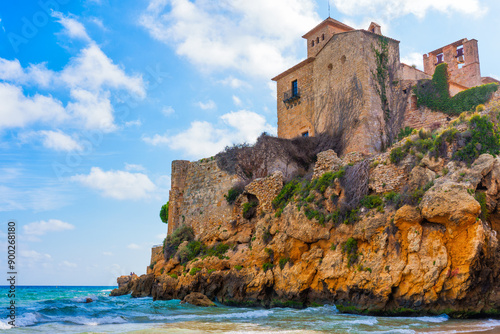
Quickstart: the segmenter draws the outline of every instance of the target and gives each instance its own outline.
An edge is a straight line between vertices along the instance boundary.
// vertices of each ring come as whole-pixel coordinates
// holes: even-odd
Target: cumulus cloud
[[[65,28],[65,32],[69,37],[77,39],[81,39],[88,42],[91,40],[86,31],[85,27],[78,21],[77,21],[75,17],[71,15],[65,17],[62,13],[54,11],[52,14],[53,17],[58,19],[58,22]]]
[[[89,129],[97,129],[105,131],[112,131],[118,128],[114,125],[113,109],[111,102],[111,92],[123,92],[141,99],[146,95],[145,85],[141,75],[127,75],[123,68],[113,62],[90,38],[87,34],[84,26],[71,15],[65,16],[57,11],[54,15],[63,26],[70,37],[82,39],[87,43],[83,49],[64,66],[62,70],[56,72],[48,69],[45,63],[37,64],[31,64],[24,68],[17,59],[9,60],[0,57],[0,81],[0,98],[3,102],[0,106],[0,128],[15,127],[23,127],[35,122],[58,124],[64,121],[72,121],[74,125]],[[34,96],[26,96],[23,91],[23,86],[37,86],[49,89],[56,89],[69,92],[71,98],[65,108],[60,100],[49,95],[34,94]]]
[[[138,164],[133,164],[125,163],[125,170],[128,171],[137,171],[141,172],[147,170],[142,165]]]
[[[194,121],[187,130],[181,132],[175,135],[161,135],[157,134],[152,137],[142,137],[145,142],[152,145],[166,145],[175,150],[180,150],[190,157],[199,158],[214,155],[229,145],[243,142],[254,143],[258,136],[263,132],[267,132],[272,134],[276,133],[276,128],[270,125],[263,116],[251,111],[241,110],[240,111],[227,113],[220,117],[221,124],[215,125],[205,121]]]
[[[419,18],[424,18],[428,11],[433,10],[445,13],[454,12],[470,15],[481,16],[488,10],[482,5],[479,0],[445,0],[435,1],[427,0],[419,1],[397,0],[336,0],[330,2],[342,13],[348,15],[373,15],[380,16],[388,20],[411,14]]]
[[[79,143],[77,138],[66,134],[59,130],[54,131],[50,130],[40,130],[42,131],[30,132],[19,135],[22,141],[28,141],[33,138],[41,141],[44,147],[58,151],[63,151],[67,152],[72,151],[79,151],[83,149],[82,145]]]
[[[423,54],[420,54],[416,52],[411,52],[413,53],[408,54],[405,56],[401,57],[401,62],[411,66],[416,65],[418,69],[423,70]]]
[[[40,236],[45,234],[48,232],[62,231],[67,230],[71,230],[75,228],[75,226],[71,224],[55,219],[50,219],[47,221],[40,221],[31,223],[23,226],[23,230],[26,235],[33,235]]]
[[[22,127],[37,122],[59,124],[69,118],[68,114],[60,101],[50,96],[44,96],[36,93],[33,97],[26,97],[23,91],[20,87],[7,83],[0,82],[0,101],[3,101],[0,105],[0,128],[17,127]]]
[[[139,23],[146,28],[153,38],[173,46],[178,54],[185,57],[194,64],[205,70],[235,69],[247,75],[268,78],[279,73],[298,61],[298,50],[304,45],[296,39],[321,21],[315,10],[315,2],[311,0],[258,0],[250,1],[242,0],[215,2],[200,0],[151,0],[148,7],[141,15]]]
[[[71,180],[78,182],[87,187],[100,191],[103,196],[121,200],[132,199],[138,199],[147,198],[156,190],[156,186],[151,181],[147,175],[140,173],[131,173],[131,172],[116,170],[104,171],[98,167],[92,167],[90,173],[86,175],[80,174],[71,177]]]
[[[226,85],[234,89],[241,88],[247,88],[251,86],[247,83],[237,78],[235,78],[231,76],[228,77],[224,78],[224,79],[219,81],[221,84]]]

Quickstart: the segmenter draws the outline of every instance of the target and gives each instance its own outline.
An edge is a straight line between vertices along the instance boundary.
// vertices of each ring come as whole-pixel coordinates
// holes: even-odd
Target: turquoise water
[[[7,289],[3,286],[0,290],[0,331],[7,333],[475,333],[479,332],[500,333],[500,321],[491,319],[477,320],[452,320],[445,316],[427,317],[379,317],[339,314],[334,305],[297,310],[284,308],[266,309],[236,308],[221,306],[214,308],[201,308],[185,304],[181,305],[178,300],[152,302],[151,298],[134,299],[129,296],[109,297],[109,293],[113,287],[17,287],[17,309],[16,328],[11,328],[7,323],[8,307]],[[93,303],[84,303],[87,297],[94,299]]]

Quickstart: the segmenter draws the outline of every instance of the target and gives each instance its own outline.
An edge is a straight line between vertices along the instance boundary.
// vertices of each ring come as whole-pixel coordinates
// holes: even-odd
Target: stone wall
[[[401,190],[408,182],[408,176],[407,167],[404,161],[397,165],[391,164],[390,159],[390,153],[392,149],[403,146],[406,140],[402,140],[394,145],[391,149],[375,157],[374,158],[371,164],[370,170],[369,189],[378,194]]]
[[[182,161],[172,161],[172,186],[170,192],[169,203],[169,224],[168,233],[170,233],[183,223],[194,228],[196,234],[210,225],[217,225],[226,220],[231,216],[231,208],[224,197],[230,188],[240,181],[236,175],[231,175],[219,169],[216,162],[215,157],[194,162]]]
[[[338,157],[335,151],[331,150],[329,150],[318,153],[316,162],[314,168],[313,179],[321,177],[324,173],[331,172],[335,172],[341,169],[341,167],[345,165],[344,161]]]
[[[283,187],[284,178],[282,171],[277,171],[268,177],[264,178],[260,178],[253,181],[245,187],[245,191],[248,193],[256,196],[259,202],[259,204],[257,208],[257,212],[270,212],[273,210],[272,206],[272,202],[274,198],[278,195]]]
[[[419,129],[423,128],[430,129],[435,129],[441,126],[447,125],[457,117],[445,114],[441,112],[436,112],[429,109],[425,107],[421,107],[414,110],[407,110],[405,114],[404,127],[408,126],[415,129]]]

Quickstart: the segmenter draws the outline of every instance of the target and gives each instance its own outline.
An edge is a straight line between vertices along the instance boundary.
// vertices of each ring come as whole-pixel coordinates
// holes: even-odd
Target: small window
[[[444,62],[443,57],[444,57],[443,53],[441,53],[436,56],[437,60],[437,61],[436,65],[440,64]]]
[[[292,96],[297,96],[298,94],[298,85],[297,80],[294,80],[292,83]]]
[[[317,37],[316,42],[318,45],[320,41],[319,38],[319,37]]]
[[[307,131],[303,133],[302,132],[302,137],[309,137],[309,132]]]
[[[322,40],[325,40],[325,36],[326,35],[322,34]]]
[[[311,45],[313,48],[315,44],[314,40],[313,39]]]

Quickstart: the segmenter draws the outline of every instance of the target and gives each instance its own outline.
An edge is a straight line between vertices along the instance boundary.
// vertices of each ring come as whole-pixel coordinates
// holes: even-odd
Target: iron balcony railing
[[[288,91],[287,90],[284,94],[283,102],[288,103],[286,102],[291,102],[300,98],[300,89],[296,88],[298,89],[292,89]]]

